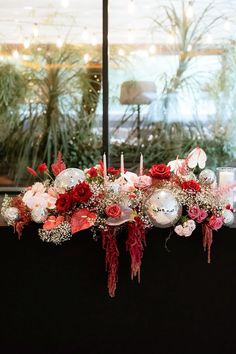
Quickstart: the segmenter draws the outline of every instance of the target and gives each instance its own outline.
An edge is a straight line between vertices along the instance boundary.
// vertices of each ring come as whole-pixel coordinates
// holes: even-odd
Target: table
[[[232,354],[236,352],[235,333],[236,311],[236,239],[235,230],[226,228],[215,234],[212,252],[212,263],[207,265],[207,257],[202,248],[202,240],[199,229],[191,238],[172,237],[168,244],[171,252],[167,252],[164,246],[168,230],[154,229],[147,235],[147,247],[144,254],[141,277],[141,284],[130,280],[129,257],[125,250],[125,234],[119,234],[120,263],[118,288],[114,299],[109,298],[106,287],[106,275],[104,269],[104,252],[99,241],[95,242],[88,230],[75,235],[71,241],[60,246],[44,243],[38,238],[36,229],[30,226],[26,229],[20,242],[10,227],[0,227],[0,234],[1,324],[0,339],[0,353],[7,354],[55,354],[137,354],[146,353],[150,354],[197,353]]]

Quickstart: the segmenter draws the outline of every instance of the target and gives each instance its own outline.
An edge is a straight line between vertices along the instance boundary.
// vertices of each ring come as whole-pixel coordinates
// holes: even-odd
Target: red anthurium
[[[81,208],[83,209],[76,210],[73,214],[71,218],[71,233],[73,234],[79,232],[79,231],[87,229],[94,225],[94,224],[96,220],[97,214],[93,212],[91,212],[86,208]]]

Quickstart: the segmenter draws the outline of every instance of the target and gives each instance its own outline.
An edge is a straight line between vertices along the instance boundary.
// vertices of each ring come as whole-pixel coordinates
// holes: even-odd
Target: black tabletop
[[[89,353],[110,354],[120,354],[159,353],[163,354],[182,353],[206,353],[223,354],[236,353],[236,230],[225,228],[214,234],[214,241],[212,249],[212,263],[207,265],[207,257],[202,248],[202,238],[199,230],[190,238],[172,237],[168,244],[170,252],[165,249],[165,238],[169,235],[167,230],[154,229],[147,235],[147,247],[144,252],[140,284],[135,280],[130,280],[130,259],[125,250],[125,233],[118,235],[120,255],[119,280],[116,297],[112,299],[108,295],[106,285],[106,274],[104,268],[104,252],[99,241],[95,242],[89,231],[79,233],[70,241],[60,246],[44,243],[38,238],[36,229],[28,227],[19,241],[11,228],[4,227],[0,229],[0,261],[1,297],[0,316],[1,320],[0,337],[0,353],[61,354],[85,354]]]

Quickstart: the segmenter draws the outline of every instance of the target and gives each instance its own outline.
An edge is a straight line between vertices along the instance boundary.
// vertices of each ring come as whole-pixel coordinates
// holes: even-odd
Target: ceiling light
[[[61,0],[61,7],[64,8],[68,8],[69,4],[69,0]]]

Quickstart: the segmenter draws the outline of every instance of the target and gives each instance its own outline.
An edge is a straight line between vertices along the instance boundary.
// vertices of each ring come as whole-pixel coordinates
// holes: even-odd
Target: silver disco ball
[[[34,208],[31,212],[31,216],[32,220],[36,223],[44,223],[46,221],[48,214],[47,210],[41,207],[38,207]]]
[[[181,205],[171,191],[166,189],[158,189],[146,200],[146,207],[147,213],[150,219],[154,226],[161,228],[167,228],[173,226],[178,220],[182,214],[182,207]]]
[[[199,175],[199,180],[202,184],[209,185],[213,184],[216,180],[216,176],[214,172],[215,171],[213,171],[209,169],[204,169],[204,171],[203,169]]]
[[[222,213],[223,218],[223,222],[225,226],[229,226],[233,224],[234,222],[234,215],[232,211],[227,209],[224,209]]]
[[[83,171],[79,169],[75,168],[70,168],[66,169],[56,176],[54,183],[54,186],[56,190],[60,193],[70,189],[75,186],[78,182],[86,180],[85,179],[85,175]]]
[[[15,207],[10,207],[6,209],[3,215],[4,218],[8,225],[11,225],[15,223],[20,217],[19,210]]]

